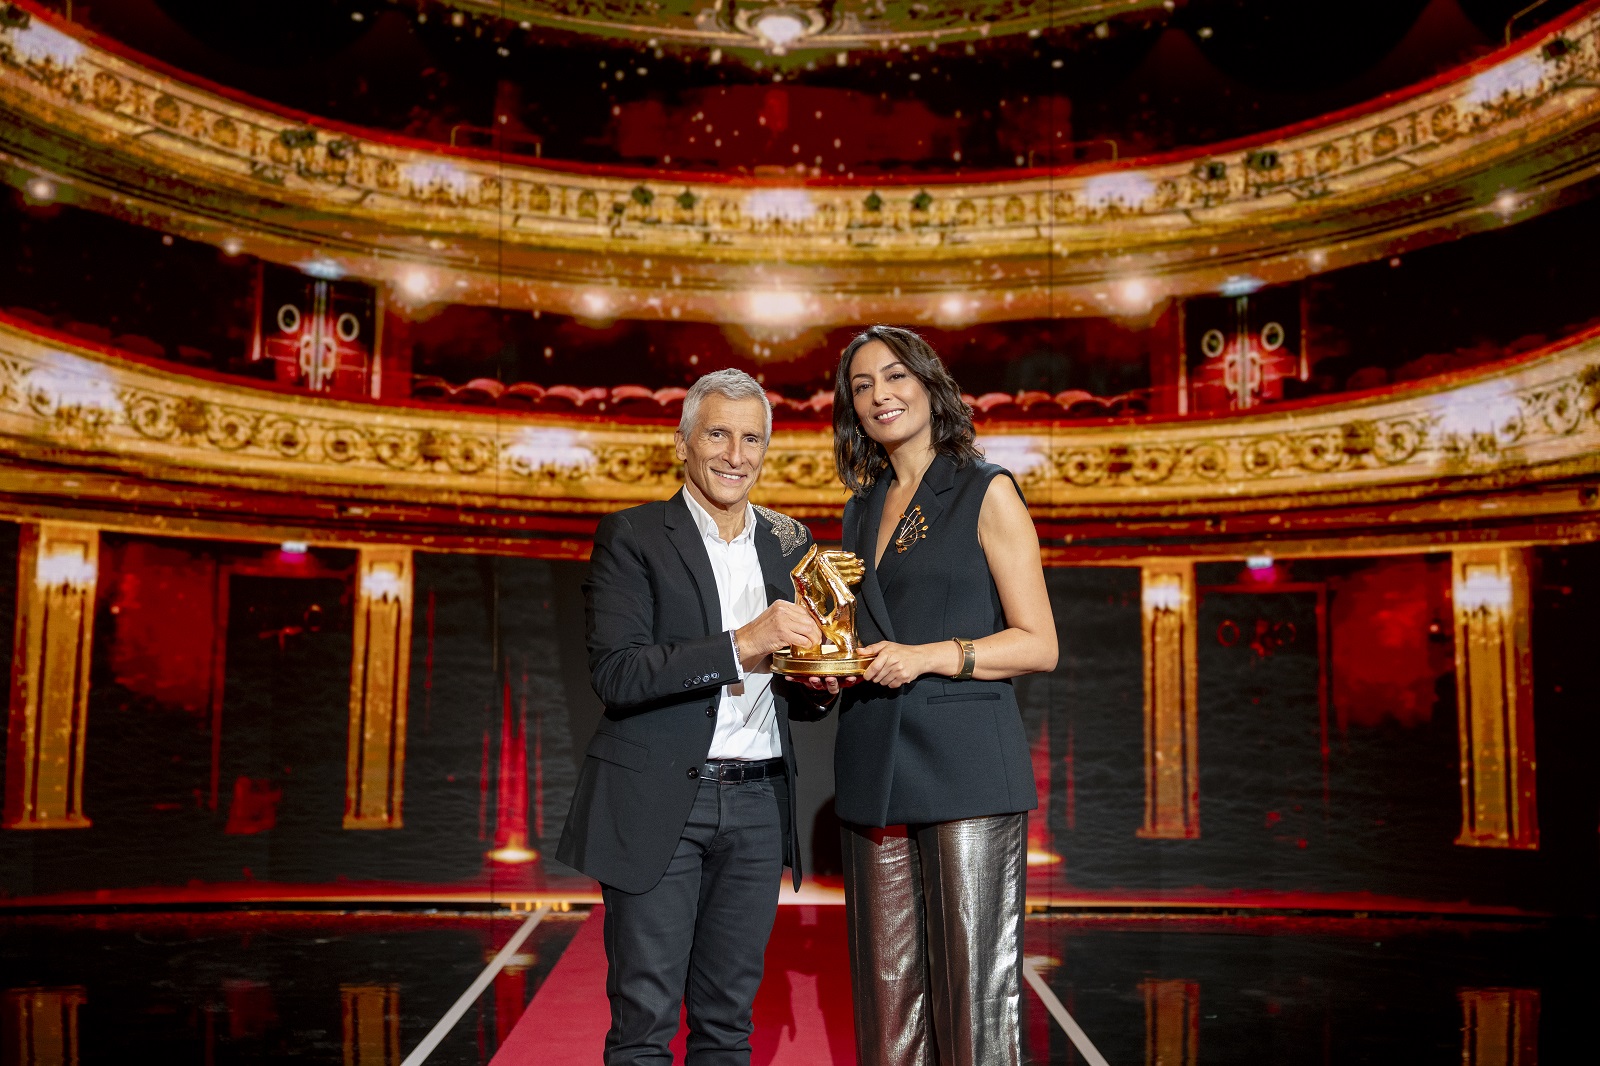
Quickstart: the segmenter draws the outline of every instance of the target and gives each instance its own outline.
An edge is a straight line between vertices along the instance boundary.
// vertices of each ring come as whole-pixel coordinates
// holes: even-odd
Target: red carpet
[[[766,974],[754,1007],[753,1066],[854,1066],[855,1056],[843,906],[781,906],[766,956]],[[606,966],[602,934],[602,909],[597,907],[566,949],[491,1062],[491,1066],[590,1066],[599,1061],[609,1020],[605,986]],[[674,1046],[675,1061],[683,1061],[685,1033],[681,1029]]]

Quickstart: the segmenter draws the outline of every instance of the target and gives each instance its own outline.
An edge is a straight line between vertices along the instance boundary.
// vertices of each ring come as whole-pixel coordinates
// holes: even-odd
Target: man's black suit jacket
[[[556,855],[559,860],[609,886],[631,893],[646,892],[661,879],[684,829],[699,786],[698,769],[708,757],[722,687],[738,677],[710,557],[682,494],[607,515],[596,529],[590,574],[584,585],[589,659],[593,686],[606,710],[588,746]],[[756,508],[755,543],[769,602],[795,599],[791,572],[813,539],[804,524],[764,508]],[[772,689],[787,771],[787,788],[778,788],[786,858],[798,889],[801,867],[794,824],[796,766],[790,734],[790,696],[801,718],[821,715],[805,689],[774,677]]]

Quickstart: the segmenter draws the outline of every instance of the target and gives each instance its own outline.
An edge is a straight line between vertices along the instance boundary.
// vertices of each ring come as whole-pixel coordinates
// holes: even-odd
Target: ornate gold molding
[[[1141,568],[1141,590],[1144,678],[1144,743],[1145,815],[1137,836],[1158,839],[1193,839],[1199,837],[1197,598],[1194,563],[1190,560],[1147,561]]]
[[[60,197],[281,262],[393,282],[437,298],[546,308],[593,319],[625,317],[837,324],[875,319],[951,323],[1121,311],[1118,285],[1138,277],[1140,301],[1287,280],[1542,211],[1586,181],[1600,155],[1600,3],[1552,33],[1392,103],[1215,151],[982,182],[780,182],[514,162],[348,129],[229,97],[98,45],[24,1],[33,18],[26,28],[0,27],[0,153],[10,182],[43,175],[61,182]]]
[[[402,828],[405,728],[409,694],[409,668],[414,601],[412,551],[409,547],[363,547],[359,552],[349,711],[346,806],[343,825],[347,829],[377,829]]]
[[[1538,847],[1534,729],[1529,551],[1517,548],[1478,548],[1453,551],[1453,590],[1456,672],[1463,820],[1458,845],[1530,849]]]
[[[666,495],[680,483],[670,425],[608,423],[567,418],[332,401],[169,372],[40,336],[0,318],[0,452],[64,467],[132,473],[152,480],[346,499],[553,512],[597,513]],[[980,426],[980,442],[991,459],[1015,471],[1037,515],[1107,514],[1156,508],[1169,517],[1268,506],[1277,510],[1319,506],[1334,494],[1345,502],[1449,493],[1453,485],[1530,484],[1600,469],[1600,333],[1588,333],[1525,360],[1480,373],[1436,379],[1404,392],[1224,419]],[[830,431],[777,428],[756,498],[781,509],[832,510],[844,501],[833,467]]]
[[[3,826],[8,829],[87,828],[91,823],[83,809],[84,759],[95,595],[98,573],[99,531],[91,526],[57,522],[24,524],[18,562],[17,619],[14,637]]]
[[[1004,0],[969,0],[960,4],[928,4],[910,0],[842,0],[824,5],[815,0],[745,0],[738,5],[760,10],[763,5],[806,12],[823,8],[818,28],[790,44],[789,51],[918,45],[992,37],[1092,23],[1163,6],[1163,0],[1057,0],[1044,4]],[[733,2],[713,4],[712,0],[441,0],[445,4],[476,15],[594,35],[709,47],[761,49],[762,40],[739,30],[729,10]]]

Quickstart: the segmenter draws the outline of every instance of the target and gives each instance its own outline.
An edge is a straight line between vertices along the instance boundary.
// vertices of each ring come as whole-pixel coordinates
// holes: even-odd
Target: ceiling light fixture
[[[792,48],[825,31],[829,24],[829,13],[817,0],[779,0],[767,3],[753,3],[747,0],[719,5],[717,20],[727,28],[755,39],[768,53],[778,56],[784,55]]]
[[[806,34],[807,28],[806,22],[795,12],[779,9],[768,13],[755,20],[753,24],[757,33],[768,45],[775,54],[784,54],[788,47]]]

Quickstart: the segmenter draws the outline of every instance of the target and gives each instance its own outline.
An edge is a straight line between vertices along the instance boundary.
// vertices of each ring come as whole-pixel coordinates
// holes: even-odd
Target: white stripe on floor
[[[433,1028],[412,1053],[406,1057],[401,1066],[421,1066],[460,1019],[518,951],[535,928],[550,911],[549,906],[541,906],[532,913],[487,966]]]
[[[1092,1066],[1110,1066],[1038,972],[1033,958],[1024,959],[1023,970],[1026,979],[1054,1019],[1064,1031],[1081,1056]]]

